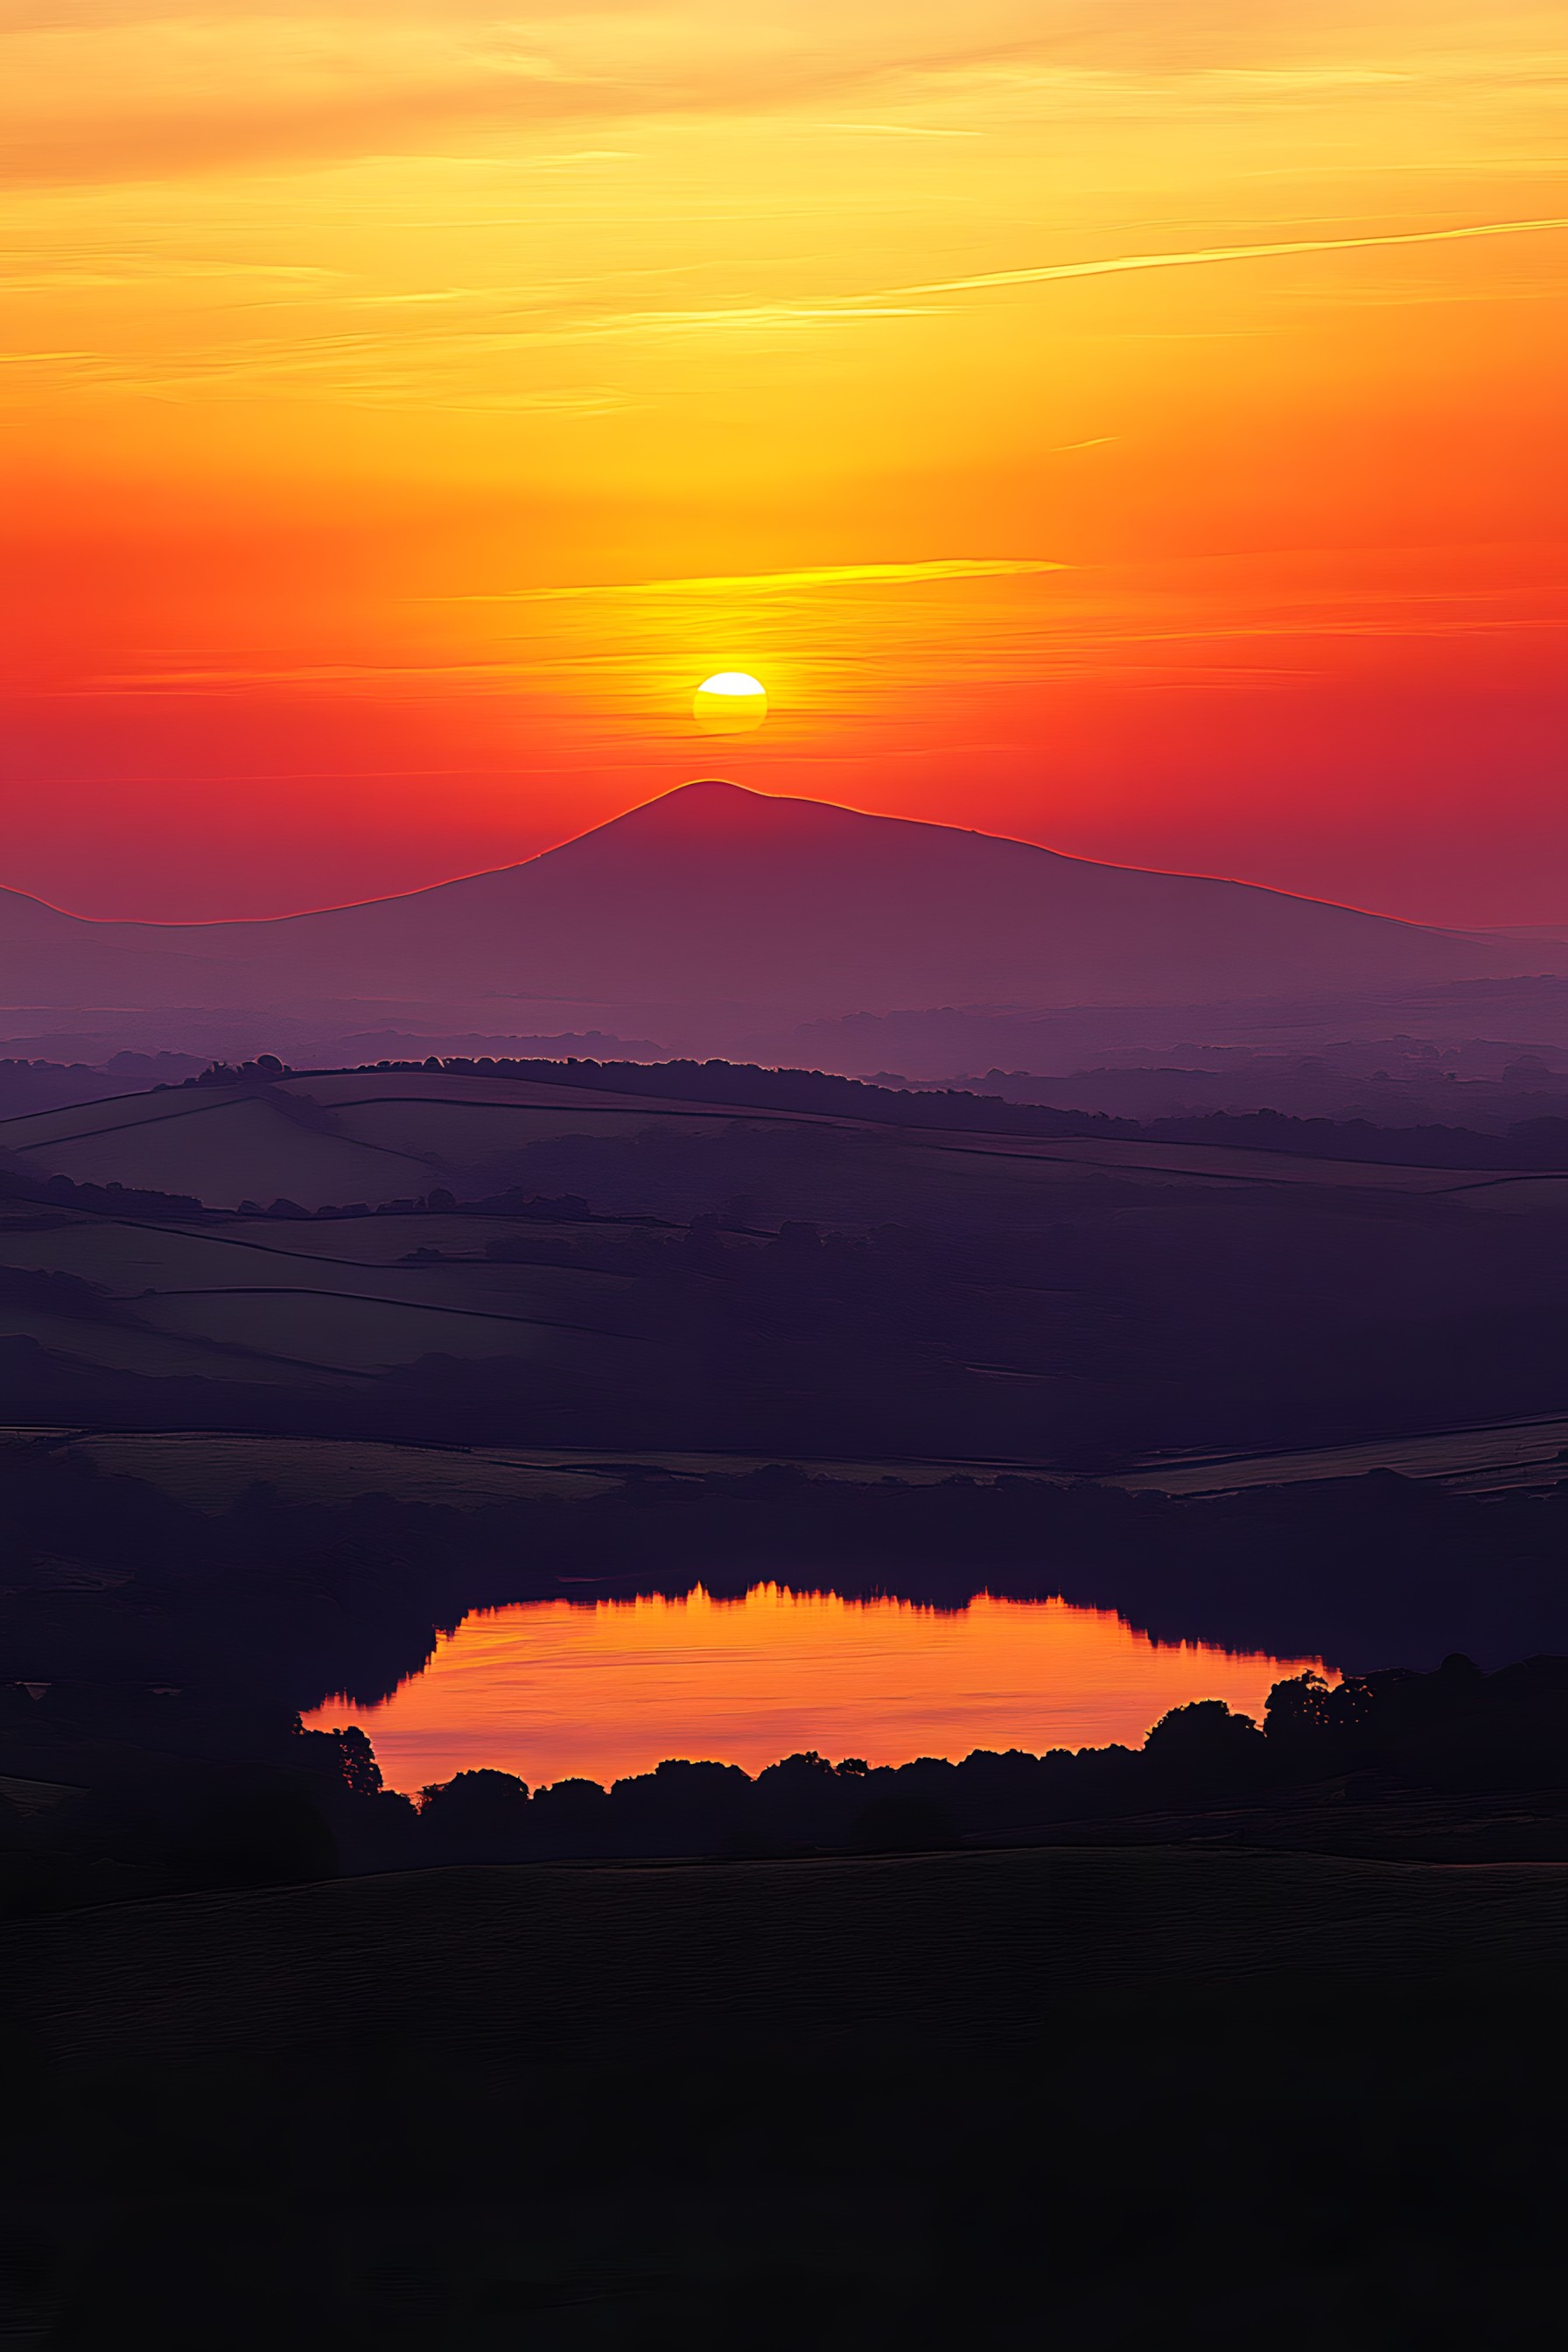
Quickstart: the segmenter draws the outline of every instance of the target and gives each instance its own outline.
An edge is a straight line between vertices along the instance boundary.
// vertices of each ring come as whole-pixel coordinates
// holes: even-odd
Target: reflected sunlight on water
[[[530,1602],[471,1615],[440,1643],[427,1667],[379,1706],[358,1706],[334,1697],[305,1719],[311,1728],[361,1724],[373,1741],[388,1786],[407,1790],[480,1765],[514,1771],[534,1786],[577,1775],[606,1783],[678,1756],[737,1763],[752,1771],[802,1748],[893,1764],[924,1754],[960,1759],[971,1750],[1140,1744],[1150,1725],[1173,1706],[1210,1696],[1258,1715],[1272,1682],[1322,1662],[1235,1653],[1194,1643],[1157,1644],[1113,1613],[1068,1604],[979,1597],[953,1612],[885,1598],[864,1602],[763,1583],[739,1600],[715,1600],[700,1589],[680,1598]]]

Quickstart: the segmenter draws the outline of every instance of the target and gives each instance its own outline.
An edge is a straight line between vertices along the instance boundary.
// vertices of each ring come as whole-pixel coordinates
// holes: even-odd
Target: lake
[[[700,1588],[683,1596],[529,1602],[472,1613],[439,1643],[428,1664],[380,1704],[363,1706],[335,1696],[305,1718],[309,1728],[361,1725],[373,1741],[388,1787],[410,1791],[479,1765],[512,1771],[535,1787],[574,1776],[608,1783],[675,1757],[737,1763],[752,1772],[801,1749],[892,1765],[923,1754],[958,1759],[972,1750],[1136,1744],[1169,1707],[1207,1697],[1259,1717],[1271,1684],[1324,1662],[1153,1641],[1110,1611],[980,1595],[951,1611],[887,1598],[864,1601],[763,1582],[738,1599],[715,1599]]]

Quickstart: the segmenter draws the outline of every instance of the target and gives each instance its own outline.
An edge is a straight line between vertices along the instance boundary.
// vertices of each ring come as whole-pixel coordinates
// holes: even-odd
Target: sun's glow
[[[751,731],[761,726],[767,714],[768,703],[765,688],[759,680],[744,672],[721,672],[706,678],[693,694],[693,717],[703,732],[726,734]]]

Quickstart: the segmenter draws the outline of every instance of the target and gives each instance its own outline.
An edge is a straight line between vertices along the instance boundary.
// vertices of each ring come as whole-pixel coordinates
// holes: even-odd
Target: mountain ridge
[[[701,779],[522,862],[355,904],[266,919],[162,925],[81,919],[20,892],[0,891],[0,995],[37,1003],[231,1005],[378,999],[448,1003],[494,998],[710,1007],[763,1006],[806,1018],[942,1004],[1019,1007],[1285,996],[1296,991],[1495,978],[1568,968],[1568,945],[1534,937],[1480,938],[1226,878],[1108,865],[973,829],[889,817]]]
[[[794,795],[765,794],[721,779],[695,779],[524,858],[375,896],[265,916],[166,919],[87,916],[16,887],[0,884],[0,933],[5,930],[4,909],[20,906],[63,923],[109,930],[157,934],[259,934],[281,924],[300,924],[384,908],[406,906],[467,887],[516,877],[677,809],[730,807],[747,803],[763,809],[818,812],[830,819],[854,819],[870,826],[988,844],[1023,851],[1063,867],[1243,890],[1307,907],[1319,907],[1415,932],[1462,940],[1518,940],[1523,945],[1547,945],[1568,936],[1568,924],[1463,926],[1434,924],[1233,876],[1207,875],[1079,856],[1013,835],[929,819],[894,816]]]

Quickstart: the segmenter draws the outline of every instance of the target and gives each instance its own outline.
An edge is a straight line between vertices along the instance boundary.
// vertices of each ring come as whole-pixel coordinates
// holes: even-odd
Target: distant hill
[[[264,922],[160,925],[86,922],[11,892],[0,893],[0,998],[19,1004],[226,1007],[378,1001],[447,1004],[504,1000],[681,1010],[721,1018],[746,1010],[790,1020],[942,1005],[1029,1007],[1235,1000],[1429,984],[1568,969],[1568,947],[1545,939],[1467,938],[1245,884],[1109,866],[977,832],[858,814],[821,803],[766,797],[711,781],[688,785],[527,863],[398,898]]]

